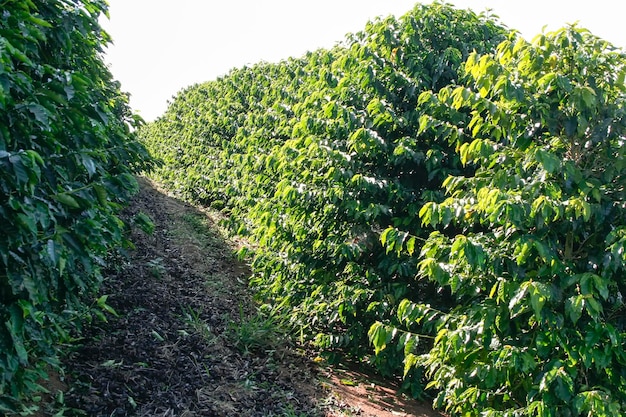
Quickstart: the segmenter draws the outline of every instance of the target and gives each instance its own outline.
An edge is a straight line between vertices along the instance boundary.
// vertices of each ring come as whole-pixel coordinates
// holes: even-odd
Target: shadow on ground
[[[102,292],[109,295],[107,303],[117,312],[117,316],[108,315],[108,322],[97,322],[85,329],[84,338],[65,360],[67,390],[64,404],[75,414],[94,416],[370,416],[439,416],[427,407],[402,400],[389,390],[364,382],[344,387],[333,371],[319,367],[301,355],[282,337],[272,320],[258,315],[246,285],[248,269],[234,257],[232,243],[221,235],[215,214],[199,209],[167,195],[151,182],[140,179],[141,191],[125,215],[132,216],[143,211],[155,222],[155,231],[150,235],[134,230],[132,239],[137,248],[117,258],[106,276]]]

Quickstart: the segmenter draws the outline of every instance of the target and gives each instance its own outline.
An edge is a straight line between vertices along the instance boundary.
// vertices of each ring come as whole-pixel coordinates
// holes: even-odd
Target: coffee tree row
[[[3,1],[0,16],[0,225],[0,386],[0,414],[21,411],[27,399],[36,408],[34,392],[41,391],[40,383],[57,363],[59,344],[69,342],[76,327],[100,307],[106,309],[105,298],[95,299],[95,293],[101,280],[100,271],[109,252],[126,244],[125,225],[116,214],[138,186],[132,173],[149,168],[151,162],[147,152],[130,131],[139,124],[129,111],[127,101],[101,59],[102,49],[109,40],[98,24],[98,16],[106,11],[106,3],[98,0],[9,0]]]
[[[235,70],[219,80],[195,86],[179,94],[163,117],[141,131],[147,147],[166,163],[154,175],[187,197],[229,208],[234,229],[251,237],[259,246],[252,257],[255,274],[252,283],[271,307],[289,315],[300,334],[332,352],[336,348],[361,360],[371,352],[366,332],[378,320],[393,320],[396,303],[406,296],[417,303],[437,294],[414,280],[417,260],[385,249],[379,242],[380,232],[390,225],[422,230],[417,213],[424,202],[441,197],[440,184],[449,174],[465,172],[452,147],[431,137],[417,137],[422,113],[417,103],[421,92],[442,87],[457,80],[461,63],[473,51],[487,52],[504,39],[505,31],[489,18],[438,4],[418,7],[400,19],[391,17],[370,23],[363,32],[352,35],[334,49],[314,51],[301,58]],[[386,351],[371,359],[389,375],[402,370],[403,356],[402,351]],[[417,376],[411,387],[418,393],[422,386]]]
[[[178,96],[163,117],[141,131],[146,145],[165,162],[156,175],[186,197],[229,209],[232,227],[255,242],[253,285],[270,308],[288,315],[300,335],[328,351],[371,362],[385,375],[405,375],[405,388],[419,396],[425,378],[437,396],[436,404],[454,415],[615,415],[623,401],[622,298],[618,276],[623,276],[623,55],[586,32],[572,28],[538,38],[532,45],[503,29],[493,18],[437,3],[417,6],[403,17],[378,19],[331,50],[318,50],[298,59],[237,69],[218,80],[189,88]]]
[[[571,27],[537,37],[532,43],[511,38],[489,54],[472,54],[466,62],[464,84],[424,94],[420,100],[432,116],[425,130],[444,123],[448,131],[437,130],[441,137],[456,142],[461,162],[476,169],[472,176],[450,176],[444,184],[448,199],[426,203],[419,212],[422,223],[436,229],[421,246],[418,280],[427,280],[452,294],[455,306],[446,310],[433,303],[415,303],[408,299],[401,301],[396,315],[404,326],[379,323],[370,331],[377,349],[383,349],[387,339],[399,331],[407,348],[406,371],[415,366],[425,366],[432,385],[440,391],[436,402],[455,415],[515,416],[617,416],[626,413],[626,305],[626,252],[626,155],[625,151],[626,123],[625,91],[626,54],[582,29]],[[431,349],[425,353],[414,350],[406,341],[419,339],[419,334],[435,337]],[[403,242],[388,238],[387,248],[409,248],[414,236]],[[466,116],[461,124],[449,117],[460,112]],[[401,231],[389,229],[385,235],[401,236]],[[464,130],[460,141],[457,128]]]

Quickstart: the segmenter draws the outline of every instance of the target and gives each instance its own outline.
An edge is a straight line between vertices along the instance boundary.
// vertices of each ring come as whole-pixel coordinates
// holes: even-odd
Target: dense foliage
[[[367,329],[378,320],[393,320],[396,301],[406,297],[417,302],[437,295],[413,280],[418,264],[412,257],[386,250],[379,242],[381,231],[391,225],[422,231],[417,212],[426,201],[442,197],[441,182],[450,174],[465,172],[451,146],[434,135],[418,137],[423,113],[417,104],[420,92],[437,89],[457,81],[459,67],[472,51],[487,52],[505,38],[505,31],[489,18],[441,4],[419,6],[401,18],[390,17],[369,23],[364,31],[353,35],[331,50],[321,50],[276,64],[265,63],[233,71],[221,79],[189,88],[175,99],[164,116],[141,131],[146,145],[166,163],[155,175],[186,197],[231,209],[233,226],[256,241],[253,284],[274,309],[287,313],[304,338],[314,338],[319,345],[330,350],[339,348],[359,359],[369,354]],[[373,359],[382,371],[390,374],[402,371],[403,352],[387,350]],[[418,395],[421,386],[418,379],[411,386]]]
[[[322,50],[277,64],[261,64],[237,70],[216,81],[182,91],[161,119],[142,130],[146,145],[166,163],[158,172],[158,177],[186,197],[229,209],[233,227],[255,241],[253,284],[273,309],[289,314],[303,338],[310,338],[331,352],[339,351],[371,362],[388,375],[405,373],[405,387],[420,394],[422,369],[436,395],[435,404],[455,416],[611,416],[624,414],[626,375],[624,281],[626,263],[624,113],[626,61],[624,53],[576,26],[539,36],[531,43],[506,32],[492,19],[437,3],[416,7],[404,17],[377,20],[332,50]],[[370,357],[367,337],[376,350]]]
[[[625,87],[626,55],[586,31],[571,27],[538,37],[532,42],[508,40],[490,54],[472,54],[464,66],[468,75],[466,86],[442,89],[438,94],[426,93],[421,100],[433,109],[431,115],[446,124],[448,116],[462,111],[468,117],[442,135],[457,143],[461,162],[475,166],[475,175],[449,177],[444,184],[449,197],[441,203],[428,202],[419,213],[423,222],[436,228],[422,247],[418,275],[452,292],[456,306],[442,311],[439,306],[401,301],[397,316],[412,331],[429,331],[435,336],[433,348],[423,356],[407,352],[407,369],[417,364],[427,367],[432,386],[439,389],[438,403],[459,416],[614,416],[626,413],[626,304],[626,251],[626,154],[624,144],[626,129]],[[376,325],[381,341],[393,330]]]
[[[146,149],[136,141],[131,129],[139,124],[130,112],[127,101],[101,59],[102,49],[109,39],[98,25],[98,16],[106,10],[106,2],[98,0],[3,0],[0,9],[0,225],[0,375],[0,413],[8,412],[24,399],[33,400],[33,393],[51,365],[56,363],[58,343],[69,341],[71,331],[91,303],[105,307],[104,299],[92,300],[101,278],[99,272],[109,251],[126,243],[124,226],[116,214],[137,186],[132,174],[151,165]]]

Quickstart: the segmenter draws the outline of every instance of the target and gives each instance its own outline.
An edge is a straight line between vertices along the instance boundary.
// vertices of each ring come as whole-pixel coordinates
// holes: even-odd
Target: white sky
[[[131,94],[131,107],[149,122],[165,112],[168,102],[180,90],[190,85],[214,79],[225,74],[232,68],[264,61],[274,62],[293,56],[301,56],[307,51],[331,47],[343,39],[345,34],[363,30],[367,21],[377,16],[401,15],[412,9],[416,0],[108,0],[110,7],[110,20],[103,19],[101,23],[113,38],[114,44],[108,49],[106,58],[116,79],[122,83],[122,89]],[[450,0],[458,8],[470,8],[479,13],[490,7],[507,27],[518,30],[529,40],[541,31],[546,24],[548,30],[553,30],[574,22],[618,46],[626,48],[626,32],[623,28],[626,5],[621,0]]]

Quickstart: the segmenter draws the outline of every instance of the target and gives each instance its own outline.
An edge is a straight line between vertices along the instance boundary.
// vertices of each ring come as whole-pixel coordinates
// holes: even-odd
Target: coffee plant
[[[95,293],[101,280],[100,272],[110,251],[127,244],[126,227],[117,214],[127,200],[138,189],[133,173],[151,168],[151,158],[132,132],[141,122],[129,110],[128,101],[102,60],[102,49],[110,40],[98,23],[98,17],[107,10],[106,2],[101,0],[3,0],[0,9],[0,225],[0,377],[0,414],[21,411],[20,404],[33,399],[48,371],[58,364],[58,344],[68,342],[81,320],[89,316],[90,305],[106,308],[105,297],[95,301]]]
[[[369,333],[378,350],[396,334],[405,346],[405,370],[418,366],[425,367],[431,386],[439,392],[435,403],[455,416],[617,416],[626,414],[626,315],[625,294],[626,242],[626,154],[624,144],[626,132],[625,84],[626,54],[581,28],[569,27],[539,36],[531,43],[510,38],[488,54],[473,53],[465,63],[465,83],[424,94],[420,100],[432,108],[426,131],[441,123],[451,127],[441,134],[455,144],[462,163],[475,169],[473,176],[450,176],[444,183],[447,199],[425,203],[419,214],[423,224],[435,228],[420,249],[418,280],[429,280],[454,300],[453,306],[414,302],[407,298],[399,303],[397,318],[404,326],[377,323]],[[417,340],[427,337],[433,345],[426,353],[414,349]],[[459,123],[449,117],[460,113],[467,116]],[[403,244],[395,239],[387,242],[387,248]]]

